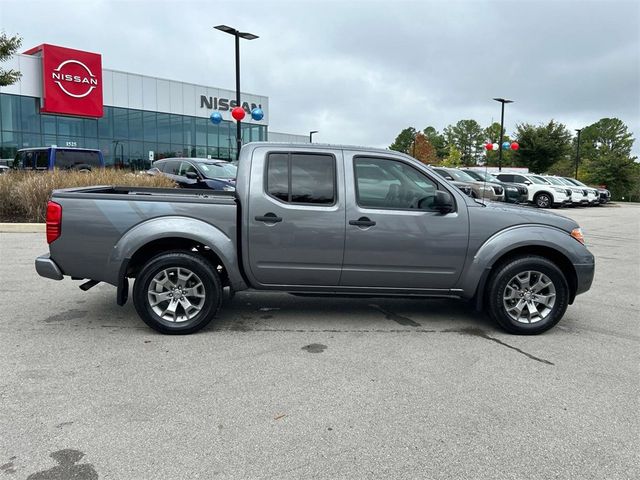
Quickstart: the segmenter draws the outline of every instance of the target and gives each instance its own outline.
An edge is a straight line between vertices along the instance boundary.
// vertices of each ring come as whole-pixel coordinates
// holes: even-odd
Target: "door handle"
[[[348,225],[352,225],[360,227],[366,227],[375,226],[376,222],[371,220],[367,217],[362,217],[357,220],[350,220]]]
[[[269,223],[277,223],[283,221],[282,217],[279,217],[275,214],[270,212],[262,216],[256,216],[255,219],[257,221]]]

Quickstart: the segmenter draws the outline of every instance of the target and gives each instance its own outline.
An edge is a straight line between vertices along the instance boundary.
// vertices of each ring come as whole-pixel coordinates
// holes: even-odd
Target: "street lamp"
[[[576,151],[575,170],[575,178],[577,181],[578,177],[578,172],[580,145],[580,134],[582,130],[583,129],[574,129],[577,133],[577,147]]]
[[[504,107],[505,103],[513,103],[513,101],[502,98],[494,98],[492,99],[501,103],[501,126],[499,146],[499,156],[498,165],[499,171],[501,171],[502,163],[502,152],[503,148],[502,145],[503,141],[504,125]]]
[[[235,38],[235,56],[236,78],[236,104],[240,107],[242,106],[240,96],[240,55],[239,51],[240,41],[239,43],[240,38],[248,40],[253,40],[259,38],[258,36],[247,32],[241,32],[234,28],[224,25],[219,25],[214,27],[216,29],[234,36]],[[242,145],[241,130],[241,121],[237,120],[236,140],[237,144],[236,161],[239,157],[240,151]]]
[[[319,133],[319,131],[310,131],[309,134],[309,143],[312,143],[313,142],[312,137],[313,139],[313,134]]]

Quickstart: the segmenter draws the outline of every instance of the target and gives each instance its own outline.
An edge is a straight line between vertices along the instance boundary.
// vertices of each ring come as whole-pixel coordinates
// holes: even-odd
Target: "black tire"
[[[497,266],[488,284],[487,297],[488,314],[506,331],[513,334],[530,335],[538,334],[547,331],[557,324],[563,316],[567,309],[569,296],[569,288],[566,278],[558,266],[546,258],[532,255],[519,257]],[[545,317],[532,323],[523,323],[513,318],[506,310],[504,297],[507,292],[508,284],[519,274],[524,274],[529,271],[538,272],[546,276],[552,283],[555,290],[555,302]]]
[[[541,193],[536,194],[534,198],[534,202],[538,208],[550,208],[553,204],[553,199],[550,194],[549,194],[545,192],[541,192]]]
[[[222,298],[222,286],[216,269],[210,262],[198,255],[182,251],[175,251],[161,254],[149,260],[142,268],[135,281],[133,291],[133,300],[137,313],[148,326],[163,334],[188,334],[196,332],[210,323],[221,306]],[[201,282],[205,296],[200,311],[191,318],[176,323],[163,318],[154,311],[149,299],[149,286],[154,277],[163,271],[172,268],[179,268],[188,270],[197,276]]]

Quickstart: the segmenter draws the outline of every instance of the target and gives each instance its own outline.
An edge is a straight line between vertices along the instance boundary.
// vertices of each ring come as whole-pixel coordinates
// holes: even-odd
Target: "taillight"
[[[47,205],[46,220],[46,231],[47,241],[49,245],[54,241],[60,236],[61,232],[62,209],[61,205],[50,200]]]

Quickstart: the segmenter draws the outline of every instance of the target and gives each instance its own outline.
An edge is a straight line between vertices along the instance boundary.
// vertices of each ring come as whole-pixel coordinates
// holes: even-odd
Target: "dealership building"
[[[44,44],[14,56],[2,65],[4,70],[12,69],[21,72],[22,78],[12,86],[0,87],[0,159],[12,159],[19,148],[50,146],[101,149],[108,164],[144,168],[154,159],[178,156],[235,160],[236,150],[236,124],[231,115],[231,110],[235,105],[235,91],[102,68],[102,58],[99,54]],[[269,131],[269,97],[242,92],[241,102],[246,114],[242,122],[242,143],[262,140],[308,142],[307,135],[284,134]],[[253,119],[250,112],[259,107],[265,115],[259,120]],[[209,118],[213,112],[219,112],[223,119],[215,125]]]

